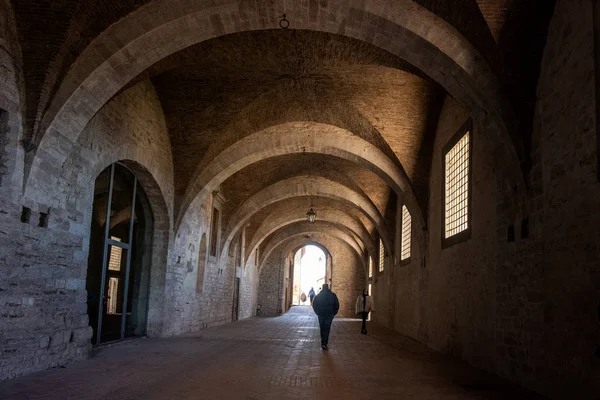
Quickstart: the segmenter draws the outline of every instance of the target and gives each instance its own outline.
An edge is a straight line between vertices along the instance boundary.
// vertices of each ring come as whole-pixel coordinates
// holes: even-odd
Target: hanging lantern
[[[314,223],[316,219],[316,213],[312,207],[311,207],[307,213],[306,214],[307,218],[309,223]]]
[[[311,199],[309,211],[306,214],[307,218],[309,223],[314,223],[316,219],[316,213],[313,208],[313,197],[311,193],[310,199]]]

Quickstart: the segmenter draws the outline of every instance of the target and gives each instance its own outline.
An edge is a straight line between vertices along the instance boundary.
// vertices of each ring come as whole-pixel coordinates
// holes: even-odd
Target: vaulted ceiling
[[[308,30],[271,29],[242,31],[193,44],[162,58],[123,84],[121,91],[148,79],[155,87],[163,109],[171,141],[174,165],[176,212],[182,217],[198,192],[193,189],[212,162],[243,139],[289,123],[308,123],[308,137],[316,141],[330,133],[323,126],[333,126],[362,140],[350,155],[344,158],[334,151],[295,148],[253,161],[236,169],[215,184],[225,201],[224,210],[225,241],[239,234],[238,219],[247,209],[252,211],[242,225],[247,228],[248,251],[284,229],[288,233],[303,228],[300,222],[312,196],[323,218],[321,230],[345,225],[344,234],[354,238],[362,248],[372,248],[376,237],[383,236],[393,243],[393,226],[385,226],[395,219],[397,191],[378,165],[354,162],[361,149],[374,149],[390,168],[406,180],[401,184],[415,199],[416,212],[426,215],[432,146],[441,106],[447,91],[423,72],[399,57],[372,44],[339,34]],[[101,34],[129,15],[169,0],[86,1],[60,0],[45,2],[13,0],[21,53],[24,88],[24,138],[32,138],[41,134],[43,119],[65,76],[78,62],[85,49]],[[529,140],[532,108],[543,41],[553,2],[525,2],[514,0],[414,0],[414,7],[422,7],[449,24],[474,47],[497,76],[522,128],[520,135],[526,149]],[[321,189],[323,181],[339,188],[354,201]],[[525,43],[515,34],[522,25],[536,32]],[[278,200],[259,205],[252,203],[269,195]],[[296,188],[281,188],[281,182],[287,182]],[[114,39],[115,50],[123,45]]]

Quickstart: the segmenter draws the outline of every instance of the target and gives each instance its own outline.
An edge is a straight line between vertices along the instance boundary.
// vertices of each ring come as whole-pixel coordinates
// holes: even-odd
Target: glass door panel
[[[105,292],[103,301],[103,310],[100,343],[121,339],[123,310],[124,303],[125,289],[127,256],[128,250],[115,245],[109,245],[109,257],[107,260],[107,265],[105,283]]]

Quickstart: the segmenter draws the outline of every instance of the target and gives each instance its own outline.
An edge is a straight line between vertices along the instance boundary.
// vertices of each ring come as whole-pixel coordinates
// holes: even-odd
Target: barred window
[[[370,255],[369,257],[369,264],[368,277],[371,278],[372,278],[373,272],[373,259]]]
[[[380,238],[379,247],[379,272],[382,272],[384,269],[384,258],[385,254],[384,247],[382,240]]]
[[[401,260],[405,260],[410,258],[411,254],[411,217],[410,213],[404,204],[402,207],[402,225],[401,248]]]
[[[119,285],[119,278],[114,277],[110,277],[109,280],[108,285],[107,308],[107,314],[117,314],[117,305]]]
[[[112,271],[121,271],[122,253],[122,248],[118,246],[109,245],[110,253],[109,258],[108,269]],[[109,237],[114,241],[121,242],[120,238],[113,236]]]
[[[470,168],[470,132],[468,129],[452,146],[445,154],[445,186],[444,231],[444,238],[447,239],[468,230],[469,226],[469,190]]]

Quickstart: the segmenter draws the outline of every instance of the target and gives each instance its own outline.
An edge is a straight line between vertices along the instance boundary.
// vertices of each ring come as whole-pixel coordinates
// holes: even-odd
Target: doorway
[[[233,299],[232,314],[232,321],[237,321],[239,317],[239,298],[240,282],[240,278],[236,277],[234,283]]]
[[[308,245],[299,249],[294,256],[294,268],[292,294],[292,305],[310,305],[310,301],[309,294],[312,287],[317,295],[323,284],[327,283],[326,279],[327,272],[326,268],[327,258],[324,252],[318,247],[314,245]]]
[[[151,235],[153,227],[153,220],[149,202],[143,189],[136,177],[128,168],[116,162],[104,170],[98,177],[95,183],[86,286],[88,297],[87,302],[89,322],[93,329],[92,343],[96,345],[135,336],[144,336],[146,332],[149,290]]]

